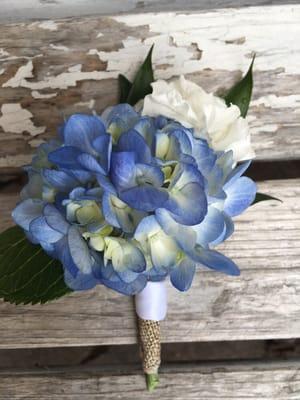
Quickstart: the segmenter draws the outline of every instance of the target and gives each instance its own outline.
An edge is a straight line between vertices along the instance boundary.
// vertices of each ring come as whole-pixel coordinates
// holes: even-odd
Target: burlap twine
[[[138,323],[140,342],[142,355],[143,369],[146,374],[157,374],[161,361],[161,355],[160,332],[160,324],[158,321],[146,320],[138,318]]]

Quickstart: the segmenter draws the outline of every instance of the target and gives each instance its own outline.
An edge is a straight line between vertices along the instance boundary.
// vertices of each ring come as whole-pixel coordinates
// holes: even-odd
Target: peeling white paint
[[[42,144],[45,143],[45,140],[39,139],[33,139],[28,142],[32,148],[36,148]]]
[[[252,135],[258,134],[262,132],[270,132],[270,133],[278,131],[279,127],[280,128],[278,124],[263,124],[261,123],[263,122],[254,115],[252,114],[247,116],[247,120],[249,124],[250,128],[250,131]],[[268,142],[268,146],[272,144]],[[251,104],[252,106],[252,101]]]
[[[252,101],[251,104],[253,106],[257,106],[264,105],[265,107],[276,108],[299,108],[300,106],[300,94],[291,95],[285,96],[277,96],[272,94],[270,95],[261,97],[257,99]]]
[[[145,57],[153,43],[155,44],[153,54],[153,63],[156,77],[161,78],[166,78],[183,73],[192,73],[201,69],[199,60],[196,60],[192,46],[178,47],[173,45],[172,41],[168,35],[157,35],[143,41],[141,39],[130,37],[123,41],[123,47],[115,51],[108,52],[91,49],[88,54],[98,55],[101,61],[107,62],[107,71],[114,71],[125,74],[130,79],[132,79],[138,67]],[[168,66],[162,69],[161,66]]]
[[[32,60],[29,60],[26,64],[20,67],[19,68],[16,73],[15,76],[10,79],[1,86],[5,87],[10,87],[14,88],[22,86],[26,82],[26,78],[33,78],[33,65]]]
[[[81,67],[81,63],[71,67],[70,67],[68,72],[65,72],[55,76],[46,76],[43,80],[37,81],[30,81],[25,78],[32,78],[33,65],[31,59],[26,65],[19,68],[15,76],[6,82],[1,86],[6,87],[23,87],[28,88],[34,91],[37,91],[45,89],[65,89],[76,86],[78,81],[89,80],[100,80],[112,78],[116,78],[118,75],[117,71],[110,72],[104,71],[98,71],[84,72],[80,71]]]
[[[263,132],[276,132],[279,128],[280,127],[276,124],[270,124],[258,125],[254,125],[250,124],[251,133],[253,134],[257,134]]]
[[[68,68],[68,72],[72,72],[70,73],[76,72],[80,72],[82,68],[82,64],[78,64],[74,65]]]
[[[0,168],[15,167],[22,167],[25,165],[30,164],[30,163],[32,159],[32,155],[30,154],[25,154],[27,155],[21,154],[19,155],[13,155],[11,156],[7,155],[3,157],[0,158]]]
[[[0,48],[0,58],[2,58],[10,55],[9,54],[6,50],[5,50],[2,48]]]
[[[170,42],[166,47],[157,49],[160,56],[165,59],[164,52],[175,45],[182,49],[187,49],[194,43],[203,53],[200,61],[191,61],[187,60],[184,64],[184,71],[180,67],[180,73],[193,69],[194,71],[205,68],[232,70],[245,70],[248,66],[252,54],[256,53],[255,69],[264,71],[282,68],[282,73],[291,74],[299,73],[300,57],[300,40],[296,39],[300,37],[300,5],[284,6],[272,6],[272,13],[269,6],[217,10],[219,12],[212,12],[193,14],[159,13],[139,14],[138,18],[134,15],[123,15],[112,18],[117,21],[136,28],[144,26],[148,26],[151,33],[172,38],[175,43]],[[178,72],[178,66],[171,57],[170,62],[173,66],[169,70],[169,77],[174,71]],[[244,37],[246,41],[242,44],[234,42],[237,37]]]
[[[2,67],[0,70],[0,75],[2,75],[5,71],[4,67],[3,69]]]
[[[97,38],[103,37],[105,35],[101,32],[99,32],[96,37]]]
[[[95,48],[88,51],[89,55],[97,55],[101,61],[108,63],[105,71],[82,72],[80,64],[75,65],[59,75],[53,76],[48,72],[42,80],[36,81],[27,80],[32,77],[32,61],[29,59],[27,66],[20,67],[15,76],[5,83],[2,87],[24,87],[36,91],[47,89],[66,89],[77,85],[77,82],[87,80],[102,80],[116,77],[121,73],[132,79],[140,62],[144,59],[150,47],[154,43],[153,61],[156,78],[167,79],[175,75],[198,72],[206,68],[218,70],[240,70],[247,71],[253,51],[257,54],[255,65],[255,70],[277,70],[282,74],[286,73],[299,74],[300,56],[300,42],[294,39],[300,36],[300,5],[291,7],[283,6],[274,6],[271,13],[269,7],[253,7],[233,10],[229,9],[212,12],[193,14],[164,13],[152,14],[126,15],[111,17],[115,20],[137,29],[141,26],[148,27],[152,36],[144,40],[134,37],[129,37],[123,41],[123,47],[115,51],[105,51]],[[46,21],[53,25],[54,21]],[[242,42],[236,38],[244,38]],[[57,48],[62,46],[51,44]],[[273,41],[276,37],[276,47]]]
[[[22,108],[19,103],[7,103],[2,105],[1,110],[2,115],[0,118],[0,125],[4,132],[9,132],[19,134],[26,132],[33,136],[39,135],[45,131],[46,127],[36,127],[33,123],[31,119],[34,116],[27,110]]]
[[[57,95],[56,91],[55,93],[51,93],[45,94],[41,93],[38,91],[35,90],[31,92],[32,97],[36,99],[47,99],[52,98],[57,96]]]
[[[53,50],[63,51],[68,52],[70,49],[68,47],[61,45],[56,45],[51,43],[50,46]]]
[[[95,99],[91,99],[90,101],[83,102],[79,102],[75,104],[75,106],[82,107],[86,107],[92,110],[93,108],[94,110],[95,103]]]
[[[38,24],[39,27],[46,30],[55,31],[58,29],[58,26],[56,22],[51,20],[48,20],[44,21]]]

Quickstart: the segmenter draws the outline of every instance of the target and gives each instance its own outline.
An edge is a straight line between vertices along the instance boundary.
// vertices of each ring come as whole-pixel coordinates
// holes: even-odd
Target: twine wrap
[[[146,320],[138,318],[138,324],[140,341],[142,357],[143,367],[145,374],[149,375],[153,374],[157,374],[161,361],[161,355],[160,332],[160,324],[158,321]]]

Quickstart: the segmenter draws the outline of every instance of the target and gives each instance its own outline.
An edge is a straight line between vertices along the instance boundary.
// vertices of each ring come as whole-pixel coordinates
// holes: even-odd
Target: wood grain
[[[300,179],[263,182],[259,184],[259,190],[281,198],[283,203],[271,201],[257,204],[236,220],[236,232],[225,245],[219,247],[225,254],[233,258],[241,268],[242,272],[239,278],[228,277],[199,268],[192,287],[187,293],[180,293],[168,285],[169,303],[168,317],[162,324],[162,337],[164,342],[179,342],[286,338],[300,337],[300,206],[299,202],[300,188]],[[136,323],[132,299],[120,295],[101,286],[91,291],[76,293],[44,306],[15,306],[0,302],[0,348],[68,346],[104,344],[123,344],[136,342]],[[5,194],[1,198],[0,203],[7,210],[12,207],[13,195]],[[1,220],[7,218],[3,212]]]
[[[0,388],[1,400],[98,400],[103,399],[107,400],[119,398],[126,400],[160,399],[165,400],[225,400],[298,400],[300,395],[300,362],[271,362],[267,363],[249,362],[247,363],[233,363],[194,365],[186,365],[163,367],[160,374],[160,383],[154,393],[150,394],[146,391],[144,377],[138,370],[131,368],[115,368],[106,372],[100,369],[76,369],[54,370],[31,372],[22,372],[8,371],[0,373]]]
[[[300,42],[294,39],[300,36],[300,5],[280,5],[217,10],[212,12],[143,14],[28,22],[20,24],[0,24],[0,171],[9,168],[19,167],[29,162],[36,146],[44,140],[56,134],[57,125],[61,123],[64,117],[76,112],[90,112],[94,109],[99,113],[106,107],[117,102],[117,85],[116,78],[120,72],[132,78],[137,67],[145,56],[151,44],[155,42],[154,63],[156,77],[165,79],[183,73],[209,91],[224,90],[232,85],[249,66],[252,55],[256,53],[254,94],[249,116],[254,146],[257,152],[257,159],[272,160],[296,159],[300,157],[300,78],[298,66],[300,62]]]
[[[237,0],[215,0],[211,1],[201,0],[189,0],[188,2],[183,0],[146,0],[142,1],[136,0],[116,0],[112,1],[102,0],[75,0],[28,0],[24,1],[20,0],[1,0],[1,8],[0,21],[5,22],[16,22],[40,19],[44,19],[72,17],[78,17],[94,15],[105,15],[127,13],[132,13],[134,14],[146,12],[179,11],[189,12],[194,11],[233,7],[231,8],[265,5],[292,4],[298,4],[298,0],[250,0]]]

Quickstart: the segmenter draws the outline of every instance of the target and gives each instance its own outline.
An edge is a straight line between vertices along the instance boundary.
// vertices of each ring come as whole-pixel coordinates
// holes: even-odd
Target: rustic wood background
[[[256,56],[254,77],[255,81],[254,96],[249,116],[257,158],[266,160],[299,158],[300,152],[299,123],[300,105],[300,40],[300,5],[281,5],[222,10],[195,14],[169,13],[132,15],[39,21],[20,24],[0,24],[0,169],[19,167],[29,162],[34,148],[44,140],[56,134],[56,128],[63,118],[75,112],[89,112],[93,109],[100,113],[105,107],[115,103],[117,99],[117,77],[120,72],[131,78],[150,47],[155,42],[154,63],[157,78],[168,78],[183,73],[209,91],[224,90],[232,85],[247,69],[254,52]]]
[[[149,12],[178,11],[189,12],[193,11],[229,8],[235,8],[253,6],[287,4],[299,4],[298,0],[209,0],[143,0],[113,0],[111,1],[103,0],[10,0],[1,0],[1,8],[0,21],[7,22],[25,21],[37,19],[47,19],[71,17],[77,16],[79,17],[97,15],[112,15],[127,13],[131,13],[135,14]]]
[[[191,342],[202,341],[288,338],[298,337],[300,332],[300,277],[299,272],[300,250],[300,179],[292,180],[260,182],[259,190],[280,197],[284,203],[271,201],[255,205],[236,220],[236,231],[232,238],[218,248],[227,255],[233,258],[242,269],[242,275],[237,278],[228,277],[203,269],[199,269],[191,289],[185,293],[181,293],[169,286],[169,308],[167,318],[162,325],[162,341],[167,342]],[[124,297],[102,286],[84,293],[76,293],[46,305],[38,306],[15,306],[0,302],[0,348],[13,348],[113,344],[136,343],[136,321],[131,297]],[[0,196],[0,204],[4,206],[1,230],[11,224],[10,210],[17,197],[9,193]]]
[[[254,52],[256,56],[254,75],[255,85],[249,116],[254,146],[257,152],[257,160],[252,170],[260,180],[259,189],[282,199],[283,203],[272,201],[258,204],[236,219],[236,231],[231,239],[218,248],[241,265],[242,275],[238,278],[228,278],[200,268],[190,292],[182,294],[169,287],[169,314],[162,328],[166,364],[162,371],[161,386],[153,397],[144,392],[144,381],[137,363],[136,324],[132,300],[102,287],[85,293],[76,293],[45,306],[14,306],[0,301],[0,400],[131,399],[155,398],[168,399],[235,400],[240,399],[299,400],[300,344],[293,339],[300,337],[300,133],[300,1],[238,0],[191,1],[173,0],[119,1],[67,0],[2,0],[0,16],[0,231],[12,224],[10,213],[17,201],[22,179],[21,166],[29,162],[36,146],[56,134],[56,126],[67,116],[75,112],[99,112],[117,101],[117,77],[120,72],[131,78],[151,45],[155,42],[154,63],[157,78],[168,78],[183,73],[209,91],[222,93],[236,81],[248,67]],[[266,351],[266,347],[273,344],[273,351]],[[219,360],[236,360],[233,364]],[[173,364],[189,360],[187,364]]]

